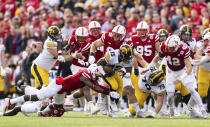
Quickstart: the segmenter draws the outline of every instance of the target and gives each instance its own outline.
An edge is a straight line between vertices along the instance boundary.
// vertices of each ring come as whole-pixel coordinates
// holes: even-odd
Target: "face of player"
[[[85,43],[88,37],[84,36],[77,36],[77,42],[81,44]]]
[[[112,33],[112,37],[115,42],[120,42],[123,37],[123,35],[113,32]]]
[[[90,34],[95,37],[100,37],[101,31],[101,29],[99,28],[93,28],[90,30]]]
[[[57,34],[56,36],[55,34],[55,39],[57,40],[61,39],[61,34]]]
[[[176,51],[176,47],[168,47],[168,53],[171,54],[175,53]]]
[[[167,38],[166,36],[159,36],[159,40],[161,43],[165,41]]]
[[[147,29],[138,29],[137,31],[137,35],[143,38],[146,38],[147,36]]]
[[[184,41],[189,41],[190,39],[190,34],[182,34],[181,37]]]

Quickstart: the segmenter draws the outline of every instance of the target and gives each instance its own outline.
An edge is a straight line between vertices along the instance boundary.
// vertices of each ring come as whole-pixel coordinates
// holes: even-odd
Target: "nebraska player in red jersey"
[[[88,42],[92,43],[97,40],[101,38],[102,35],[101,30],[101,26],[99,22],[95,21],[91,21],[88,28],[89,29]],[[96,64],[98,60],[103,57],[104,46],[100,46],[102,47],[98,47],[95,53],[95,62]]]
[[[68,46],[70,49],[70,53],[73,58],[72,60],[72,64],[71,69],[73,73],[73,74],[77,73],[79,69],[86,68],[88,67],[88,62],[87,64],[88,58],[90,47],[91,44],[88,41],[87,43],[88,34],[88,30],[84,27],[80,27],[76,29],[75,36],[71,36],[68,40]]]
[[[136,31],[137,29],[137,34],[131,37],[131,40],[130,38],[129,43],[133,44],[136,48],[136,51],[141,54],[146,62],[150,63],[154,57],[155,55],[155,51],[159,52],[160,50],[159,37],[154,34],[149,34],[149,28],[148,24],[144,21],[141,21],[137,26]],[[143,66],[139,64],[140,68],[141,67]]]
[[[69,76],[65,78],[61,77],[58,77],[51,82],[47,87],[43,87],[42,89],[38,90],[36,94],[30,95],[25,95],[14,99],[10,99],[6,98],[3,106],[4,112],[10,104],[14,104],[19,102],[34,101],[42,100],[46,98],[48,98],[54,96],[54,103],[51,104],[41,112],[41,115],[45,115],[48,112],[54,108],[56,108],[61,107],[64,102],[64,92],[70,92],[77,89],[87,86],[98,92],[108,95],[110,93],[114,99],[115,98],[118,98],[118,94],[115,92],[110,92],[108,87],[106,87],[102,86],[97,83],[98,79],[101,75],[96,64],[93,64],[86,69],[82,69],[77,72],[76,74],[72,75]],[[93,103],[92,106],[93,107],[94,107]]]
[[[161,51],[158,53],[160,54],[155,56],[155,57],[149,65],[142,71],[144,72],[155,65],[156,64],[157,66],[158,61],[165,57],[166,57],[167,64],[166,73],[166,83],[167,99],[170,106],[170,112],[169,117],[172,118],[174,117],[174,98],[175,88],[176,84],[181,82],[190,92],[191,94],[191,98],[188,104],[189,110],[193,110],[193,104],[194,106],[196,102],[199,107],[200,107],[202,115],[205,118],[209,117],[208,116],[203,105],[200,97],[198,93],[193,86],[195,86],[195,84],[197,84],[194,73],[192,73],[192,68],[190,56],[190,51],[188,47],[184,44],[180,44],[180,39],[177,35],[173,35],[168,37],[166,41],[162,43],[161,47]]]
[[[122,44],[125,43],[125,39],[126,33],[125,27],[121,25],[118,25],[113,28],[112,32],[108,32],[103,34],[100,39],[97,40],[92,43],[90,50],[89,63],[91,64],[95,63],[96,59],[95,61],[95,54],[98,47],[104,46],[104,49],[103,54],[104,56],[107,51],[113,51],[111,50],[119,49]]]

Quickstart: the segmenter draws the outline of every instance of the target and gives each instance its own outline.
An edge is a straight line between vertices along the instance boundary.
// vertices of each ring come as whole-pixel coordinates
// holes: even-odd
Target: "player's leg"
[[[186,86],[186,88],[190,91],[192,99],[191,97],[190,102],[189,104],[191,108],[192,107],[193,109],[195,102],[200,108],[204,118],[208,117],[208,115],[206,111],[205,112],[205,108],[200,97],[198,93],[193,86],[195,86],[196,82],[197,83],[194,75],[193,74],[192,72],[191,74],[184,79],[183,79],[182,83]]]
[[[2,114],[0,114],[0,116],[13,116],[19,114],[17,113],[21,111],[21,106],[17,106],[15,107],[11,110]]]
[[[49,72],[38,66],[34,64],[32,64],[31,69],[31,73],[35,79],[35,86],[36,88],[40,88],[44,85],[48,85],[49,83]]]
[[[210,72],[206,70],[201,68],[202,67],[199,67],[198,78],[198,92],[201,98],[203,98],[207,96],[210,82],[210,79],[208,75],[210,75]]]
[[[176,78],[175,78],[177,74],[168,69],[167,67],[166,72],[166,87],[167,97],[167,101],[169,105],[169,117],[172,118],[174,117],[174,110],[175,106],[174,101],[175,85],[173,82],[174,82]]]
[[[44,116],[48,113],[55,108],[57,108],[62,107],[65,101],[64,97],[66,96],[63,94],[55,94],[57,95],[53,96],[54,100],[54,102],[50,104],[42,111],[38,112],[38,115],[43,116]]]

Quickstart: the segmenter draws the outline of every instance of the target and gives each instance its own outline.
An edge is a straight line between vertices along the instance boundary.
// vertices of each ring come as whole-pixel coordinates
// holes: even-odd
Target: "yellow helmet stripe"
[[[161,74],[161,71],[155,75],[152,79],[153,80]]]
[[[162,34],[164,34],[164,30],[162,28],[161,33]]]
[[[189,26],[187,26],[187,32],[189,32]]]

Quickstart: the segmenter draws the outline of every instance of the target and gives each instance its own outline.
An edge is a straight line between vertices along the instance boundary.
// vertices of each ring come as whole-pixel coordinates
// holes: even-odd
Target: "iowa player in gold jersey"
[[[60,61],[65,61],[65,58],[61,55],[59,55],[58,50],[58,46],[62,39],[62,37],[60,29],[56,26],[53,26],[49,27],[47,32],[48,36],[48,37],[44,43],[44,47],[42,52],[40,54],[34,61],[31,67],[31,72],[33,76],[35,79],[35,86],[36,88],[40,87],[44,85],[48,85],[49,83],[49,70],[53,67],[57,60]]]

